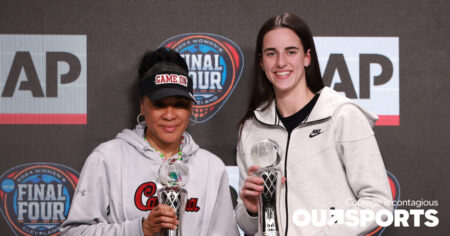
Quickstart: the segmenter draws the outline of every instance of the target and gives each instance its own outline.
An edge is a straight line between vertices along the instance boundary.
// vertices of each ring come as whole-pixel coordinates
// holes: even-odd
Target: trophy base
[[[277,231],[273,231],[271,232],[264,232],[260,235],[265,236],[280,236],[280,233]]]

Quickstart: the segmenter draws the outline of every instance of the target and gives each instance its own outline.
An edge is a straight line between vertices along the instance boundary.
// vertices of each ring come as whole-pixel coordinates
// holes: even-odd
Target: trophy
[[[254,163],[260,167],[255,173],[258,176],[264,180],[264,189],[259,199],[258,222],[258,231],[260,236],[280,236],[281,228],[279,224],[279,218],[277,210],[279,207],[279,202],[278,198],[280,195],[281,182],[282,176],[280,170],[276,166],[281,162],[281,156],[278,145],[274,142],[268,139],[263,139],[253,144],[251,151],[251,156]]]
[[[187,165],[183,161],[176,158],[171,158],[166,161],[160,166],[159,173],[160,183],[165,186],[158,190],[158,198],[159,202],[167,205],[175,209],[179,222],[180,222],[176,230],[166,229],[162,232],[161,236],[181,236],[181,222],[183,213],[184,213],[187,196],[187,190],[182,187],[188,182],[189,178],[189,170]]]

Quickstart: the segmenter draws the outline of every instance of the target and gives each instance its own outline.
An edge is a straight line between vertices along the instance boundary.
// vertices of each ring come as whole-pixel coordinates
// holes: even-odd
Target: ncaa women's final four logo
[[[15,235],[59,235],[59,225],[67,218],[72,198],[79,176],[77,172],[70,168],[65,166],[53,163],[29,163],[12,168],[4,173],[0,178],[0,209],[4,218],[11,228]]]
[[[171,48],[180,53],[185,60],[189,68],[189,75],[193,80],[194,95],[197,101],[192,108],[196,119],[194,122],[199,123],[205,122],[212,118],[221,108],[229,98],[236,86],[241,76],[244,65],[244,60],[242,52],[236,43],[222,36],[208,33],[190,33],[175,36],[163,42],[160,46]]]

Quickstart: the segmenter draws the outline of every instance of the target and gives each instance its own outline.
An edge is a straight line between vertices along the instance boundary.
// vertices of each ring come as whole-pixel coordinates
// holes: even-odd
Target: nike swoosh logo
[[[313,130],[310,134],[309,137],[312,138],[324,132],[320,129],[315,129],[317,130]]]

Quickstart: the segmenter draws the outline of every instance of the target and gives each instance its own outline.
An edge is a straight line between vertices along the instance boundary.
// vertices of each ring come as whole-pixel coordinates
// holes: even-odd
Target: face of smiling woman
[[[145,95],[141,102],[141,110],[144,116],[147,127],[146,136],[153,148],[154,147],[161,151],[169,149],[177,153],[181,140],[181,136],[189,124],[189,119],[192,112],[192,101],[188,98],[173,96],[156,101],[152,101]]]
[[[265,34],[263,40],[261,60],[261,66],[270,82],[272,83],[276,96],[284,94],[289,94],[298,90],[306,87],[305,67],[310,66],[311,57],[309,51],[309,49],[305,55],[303,46],[299,37],[290,28],[278,28],[272,30]]]

